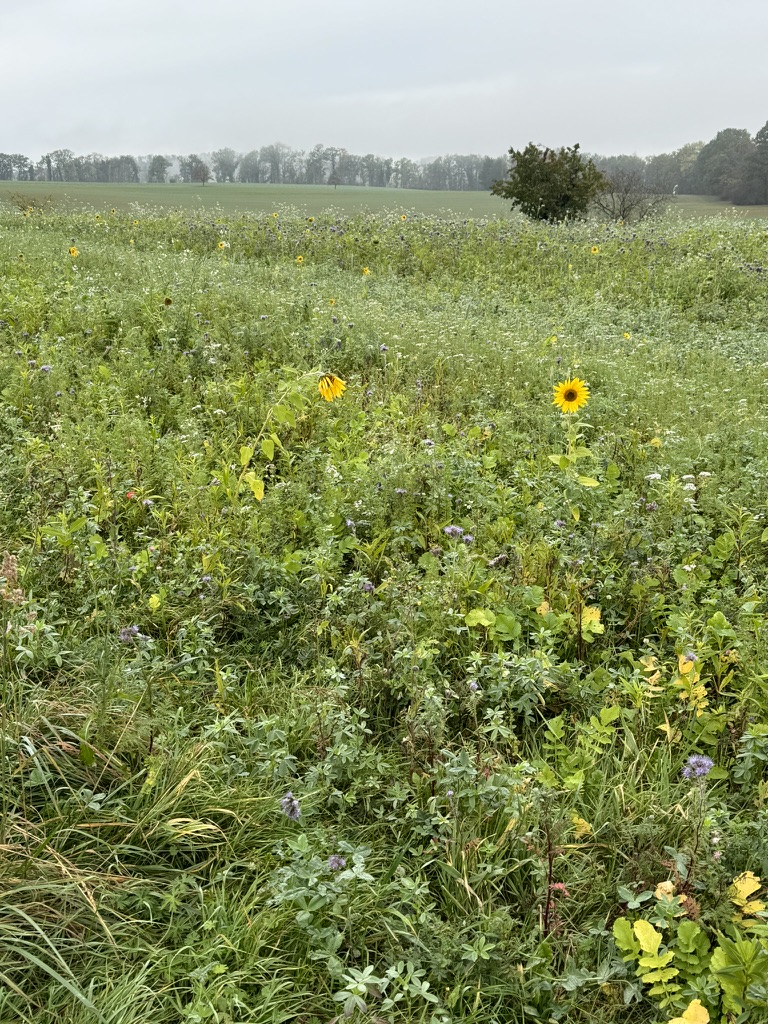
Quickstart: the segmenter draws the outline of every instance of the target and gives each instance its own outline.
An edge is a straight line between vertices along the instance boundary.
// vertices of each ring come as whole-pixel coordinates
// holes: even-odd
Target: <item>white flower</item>
[[[690,491],[695,491],[696,487],[695,483],[687,483],[683,485],[683,490]]]
[[[658,473],[651,473],[644,478],[647,480],[651,481],[660,480],[662,476]]]
[[[688,475],[683,475],[681,479],[684,481],[691,481],[695,479],[694,475],[690,474],[686,474]]]

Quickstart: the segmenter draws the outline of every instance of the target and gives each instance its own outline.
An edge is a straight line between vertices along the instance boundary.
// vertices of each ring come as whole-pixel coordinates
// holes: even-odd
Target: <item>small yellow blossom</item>
[[[599,254],[600,251],[599,246],[595,245],[591,247],[591,253],[594,255]]]
[[[332,298],[329,300],[329,304],[332,306],[336,305],[335,304],[335,300],[336,299]]]
[[[219,250],[223,250],[227,248],[229,248],[229,243],[221,239],[220,239],[218,243],[217,242],[217,247]]]
[[[589,822],[575,813],[571,814],[571,820],[574,827],[574,836],[578,841],[591,835],[593,831],[592,826]]]
[[[75,258],[79,256],[79,251],[74,245],[69,248],[69,255],[73,258]]]
[[[133,225],[136,226],[139,224],[139,221],[136,219],[133,220]]]
[[[370,270],[368,267],[364,267],[362,270],[363,275],[366,276],[370,275]]]
[[[311,216],[307,218],[307,222],[311,224],[312,223],[314,223],[315,218]]]
[[[299,266],[300,265],[304,262],[304,258],[301,254],[296,257],[296,262]]]
[[[400,219],[402,220],[400,221],[405,221],[407,220],[407,216],[404,214],[402,214]]]
[[[155,593],[150,596],[148,600],[148,606],[151,612],[155,612],[161,607],[162,601],[160,595]]]
[[[330,402],[337,398],[342,396],[346,388],[346,383],[340,378],[333,374],[324,374],[318,383],[318,390],[323,399]]]
[[[623,335],[624,339],[626,340],[630,340],[631,338],[631,333],[625,331]]]
[[[676,889],[674,883],[669,880],[660,883],[655,887],[654,895],[657,900],[671,900],[675,895]]]

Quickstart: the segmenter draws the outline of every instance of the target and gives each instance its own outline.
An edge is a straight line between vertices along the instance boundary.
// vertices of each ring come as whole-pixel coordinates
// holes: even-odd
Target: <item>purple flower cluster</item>
[[[704,755],[691,755],[687,760],[682,772],[684,778],[689,779],[697,779],[706,777],[714,766],[713,760]]]
[[[141,634],[138,625],[124,626],[119,632],[119,638],[122,643],[127,644],[131,644],[136,640],[141,638]]]
[[[449,525],[443,528],[443,531],[448,537],[458,539],[462,538],[464,534],[464,531],[462,527],[455,525]]]
[[[346,866],[346,860],[342,855],[334,854],[329,857],[327,862],[329,870],[334,871],[338,871],[343,870]]]
[[[301,816],[301,811],[298,799],[294,797],[292,792],[288,791],[280,802],[281,810],[288,818],[294,821],[298,821]]]

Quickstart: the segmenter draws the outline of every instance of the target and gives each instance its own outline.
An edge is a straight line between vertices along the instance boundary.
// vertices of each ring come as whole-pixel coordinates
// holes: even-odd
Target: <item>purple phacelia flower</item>
[[[298,821],[301,816],[301,811],[298,799],[294,797],[292,792],[288,791],[280,801],[281,810],[288,818],[294,821]]]
[[[449,525],[443,528],[443,532],[450,538],[460,538],[464,536],[464,532],[463,528],[457,525]]]
[[[338,854],[334,854],[329,857],[327,862],[329,870],[334,871],[338,871],[343,870],[346,866],[346,858]]]
[[[713,768],[714,764],[713,760],[704,755],[691,755],[687,760],[682,772],[684,778],[689,779],[697,779],[706,777]]]
[[[141,637],[140,631],[138,625],[130,625],[122,628],[119,632],[120,641],[125,644],[130,644]]]

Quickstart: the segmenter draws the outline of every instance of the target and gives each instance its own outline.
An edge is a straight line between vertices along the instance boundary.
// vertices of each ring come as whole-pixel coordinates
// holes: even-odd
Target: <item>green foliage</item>
[[[532,219],[554,223],[585,215],[592,201],[606,185],[606,180],[590,160],[581,156],[578,144],[554,150],[529,143],[524,150],[509,149],[512,164],[507,178],[493,183],[491,194],[512,200],[513,206]]]

